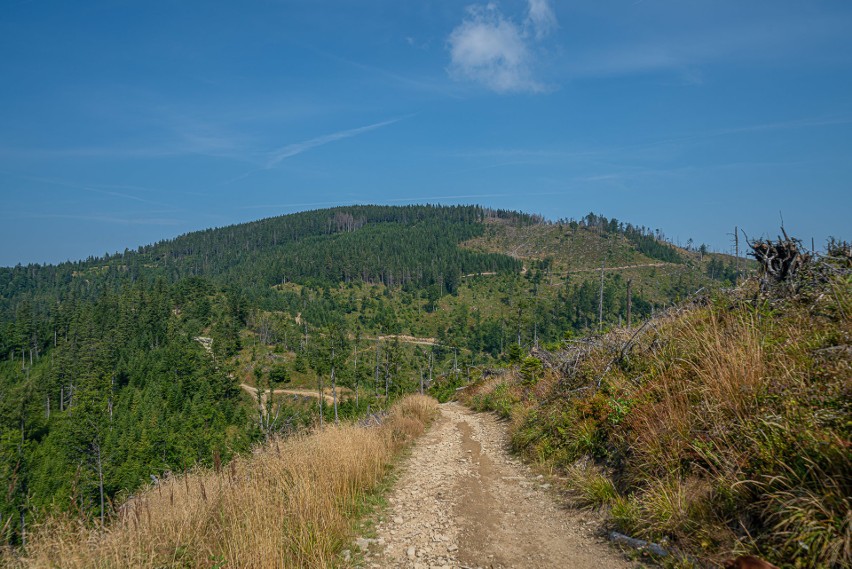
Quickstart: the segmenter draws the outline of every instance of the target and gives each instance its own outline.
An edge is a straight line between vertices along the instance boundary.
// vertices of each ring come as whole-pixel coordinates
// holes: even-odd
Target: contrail
[[[399,122],[403,118],[397,118],[357,128],[341,131],[334,133],[321,136],[301,142],[288,145],[271,152],[266,167],[268,169],[273,167],[285,159],[302,153],[308,150],[333,142],[344,139],[349,138]]]

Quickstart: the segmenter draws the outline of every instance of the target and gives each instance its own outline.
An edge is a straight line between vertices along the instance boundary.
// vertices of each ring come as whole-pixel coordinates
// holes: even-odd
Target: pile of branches
[[[801,244],[800,240],[790,238],[782,226],[783,239],[779,236],[777,242],[765,241],[750,242],[749,245],[752,250],[752,254],[761,265],[761,271],[765,279],[771,279],[778,283],[793,280],[801,268],[810,262],[811,254],[800,252]]]
[[[774,302],[784,302],[791,301],[810,304],[812,311],[818,312],[829,296],[837,298],[836,287],[847,287],[852,285],[852,247],[848,242],[831,239],[828,244],[825,253],[811,254],[803,250],[801,241],[788,236],[782,227],[783,238],[779,237],[777,241],[761,241],[749,242],[754,257],[761,263],[761,275],[759,283],[759,290],[755,292]],[[844,309],[839,307],[840,313],[846,318]]]

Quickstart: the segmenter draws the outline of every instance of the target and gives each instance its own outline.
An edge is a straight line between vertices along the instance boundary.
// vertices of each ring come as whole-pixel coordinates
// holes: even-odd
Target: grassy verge
[[[117,518],[103,531],[66,518],[52,518],[33,533],[23,558],[6,561],[10,566],[69,567],[332,567],[350,538],[353,517],[357,515],[365,496],[380,484],[393,458],[414,438],[421,434],[437,409],[432,398],[416,395],[398,401],[380,426],[368,428],[351,424],[331,427],[302,436],[272,440],[252,453],[213,470],[198,470],[162,481],[159,485],[143,491],[120,508]]]
[[[666,543],[712,565],[734,553],[756,553],[784,567],[847,567],[852,565],[852,458],[852,382],[852,281],[841,275],[795,295],[761,296],[751,285],[656,320],[631,339],[635,331],[619,330],[595,342],[581,343],[562,353],[535,353],[518,368],[481,382],[460,395],[473,409],[492,410],[510,418],[513,445],[524,457],[562,473],[582,505],[605,509],[614,528],[634,536]]]

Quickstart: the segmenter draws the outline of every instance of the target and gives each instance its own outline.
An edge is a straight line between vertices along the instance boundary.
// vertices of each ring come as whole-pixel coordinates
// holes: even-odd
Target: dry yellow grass
[[[102,532],[68,519],[51,518],[33,534],[25,556],[9,564],[22,567],[131,567],[152,568],[181,567],[330,567],[349,537],[351,518],[360,496],[378,485],[394,456],[407,442],[421,433],[437,409],[434,399],[414,394],[396,403],[380,426],[371,428],[343,425],[284,440],[272,440],[247,457],[240,457],[217,470],[198,470],[162,481],[158,486],[146,489],[123,505],[113,523]]]

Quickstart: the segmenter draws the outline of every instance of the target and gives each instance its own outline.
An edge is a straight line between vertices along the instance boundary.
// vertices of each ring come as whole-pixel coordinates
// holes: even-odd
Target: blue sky
[[[820,245],[829,234],[849,238],[852,186],[852,3],[844,1],[601,0],[597,1],[516,0],[499,2],[367,0],[244,1],[240,2],[132,0],[65,2],[5,0],[0,15],[0,265],[84,258],[169,238],[188,231],[320,207],[357,203],[477,203],[544,214],[548,218],[579,217],[590,211],[663,230],[672,240],[702,242],[727,251],[735,224],[752,236],[777,234],[781,212],[789,232]]]

